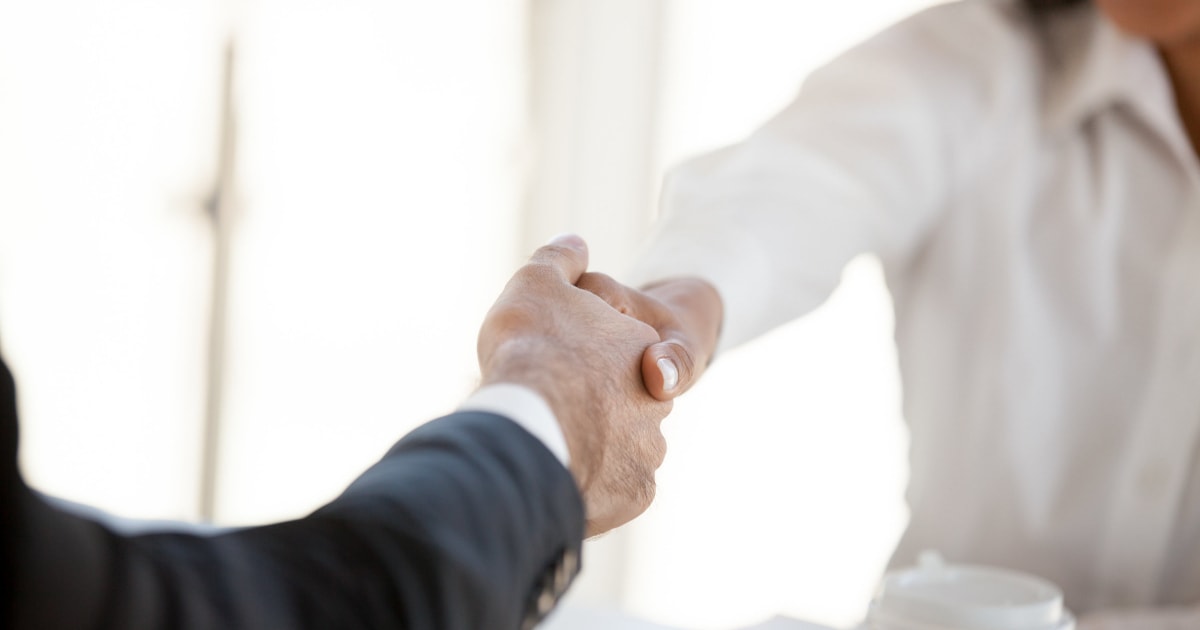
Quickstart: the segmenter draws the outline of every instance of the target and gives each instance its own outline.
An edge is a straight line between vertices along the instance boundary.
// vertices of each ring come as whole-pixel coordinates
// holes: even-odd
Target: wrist
[[[494,383],[482,386],[460,404],[457,411],[464,412],[474,411],[496,414],[510,419],[535,437],[566,467],[570,467],[569,449],[563,432],[554,413],[543,396],[533,389],[521,384],[513,383]]]
[[[700,362],[699,368],[703,369],[715,352],[723,323],[724,305],[719,293],[711,283],[698,277],[685,277],[659,281],[644,286],[641,291],[663,304],[673,313],[677,320],[677,334],[701,355],[696,357]]]
[[[561,436],[566,457],[560,458],[572,474],[581,491],[588,486],[592,466],[592,454],[599,452],[592,443],[592,431],[588,431],[587,413],[578,402],[595,399],[586,395],[570,396],[568,392],[586,391],[578,387],[589,387],[578,372],[562,361],[554,360],[558,353],[538,350],[530,343],[527,352],[515,353],[506,351],[498,354],[507,358],[503,361],[487,366],[484,370],[479,391],[496,388],[520,388],[537,398],[554,421]]]

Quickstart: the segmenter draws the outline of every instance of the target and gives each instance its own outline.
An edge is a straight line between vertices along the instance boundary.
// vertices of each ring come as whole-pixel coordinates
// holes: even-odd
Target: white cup
[[[864,627],[870,630],[1075,630],[1075,620],[1064,606],[1062,592],[1055,584],[1036,576],[1009,570],[982,566],[946,564],[937,553],[925,552],[921,557],[918,567],[888,573],[881,582],[872,601]]]

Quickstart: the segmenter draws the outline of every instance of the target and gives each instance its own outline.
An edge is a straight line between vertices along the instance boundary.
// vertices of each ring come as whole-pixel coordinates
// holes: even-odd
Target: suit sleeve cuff
[[[569,467],[569,452],[564,435],[555,415],[543,397],[530,388],[520,385],[503,383],[483,386],[463,402],[457,410],[494,413],[508,418],[533,435],[551,451],[564,467]]]

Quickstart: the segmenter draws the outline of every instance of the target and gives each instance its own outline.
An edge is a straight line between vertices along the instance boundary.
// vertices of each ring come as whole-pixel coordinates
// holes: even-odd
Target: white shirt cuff
[[[503,383],[483,386],[464,401],[459,407],[458,411],[475,411],[493,413],[509,418],[541,441],[558,459],[565,467],[569,467],[569,453],[565,437],[555,415],[544,398],[530,388],[520,385]]]

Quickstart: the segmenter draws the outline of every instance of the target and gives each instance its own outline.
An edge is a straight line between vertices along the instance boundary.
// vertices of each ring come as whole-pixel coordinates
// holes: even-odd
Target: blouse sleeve
[[[937,221],[965,149],[990,130],[982,123],[1005,68],[1021,66],[1017,60],[1028,46],[994,3],[975,2],[936,7],[899,24],[834,60],[808,77],[794,101],[743,142],[687,162],[669,174],[664,187],[662,221],[629,280],[636,285],[672,277],[698,276],[712,283],[722,296],[726,312],[720,348],[736,345],[816,308],[836,286],[843,266],[858,253],[873,252],[885,257],[909,254]]]

